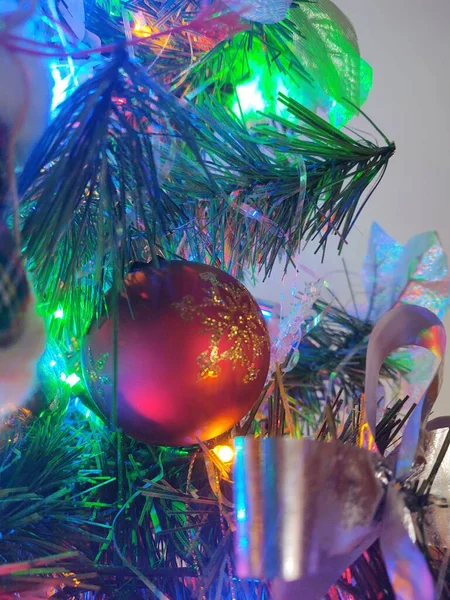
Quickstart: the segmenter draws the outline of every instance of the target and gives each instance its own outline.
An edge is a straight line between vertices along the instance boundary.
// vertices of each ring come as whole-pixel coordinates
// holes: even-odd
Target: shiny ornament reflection
[[[229,274],[207,265],[180,261],[161,261],[160,268],[142,264],[126,278],[124,292],[118,299],[118,336],[117,409],[118,423],[128,435],[148,443],[168,445],[190,445],[222,435],[244,417],[257,400],[263,388],[268,371],[270,348],[267,327],[258,305],[246,288]],[[84,376],[93,400],[106,415],[112,418],[114,369],[113,353],[113,318],[92,325],[83,348]]]

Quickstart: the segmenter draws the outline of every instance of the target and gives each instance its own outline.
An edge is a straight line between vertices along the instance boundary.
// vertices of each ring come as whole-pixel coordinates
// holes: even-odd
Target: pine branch
[[[207,157],[205,162],[215,181],[219,181],[221,190],[227,194],[218,197],[209,179],[186,155],[179,155],[166,186],[171,196],[182,201],[183,182],[190,181],[191,215],[192,228],[187,229],[188,244],[192,255],[201,261],[202,246],[197,252],[196,244],[189,241],[196,235],[199,221],[213,251],[212,260],[218,260],[226,268],[233,266],[239,276],[245,268],[262,271],[268,277],[277,258],[284,255],[286,267],[294,258],[302,242],[319,238],[318,247],[324,250],[330,233],[338,235],[342,246],[359,212],[381,178],[394,149],[392,145],[381,149],[366,140],[353,140],[293,101],[284,100],[298,121],[295,125],[273,116],[273,120],[286,128],[282,133],[275,128],[263,127],[249,133],[241,123],[216,103],[211,102],[198,110],[201,119],[208,127],[199,128],[200,144]],[[299,169],[304,159],[306,168],[306,194],[303,198]]]
[[[25,251],[38,294],[50,315],[61,305],[70,325],[70,334],[80,338],[93,318],[101,314],[104,296],[113,280],[122,281],[132,262],[147,248],[168,258],[176,257],[182,243],[186,258],[218,264],[240,276],[246,268],[270,274],[276,260],[284,253],[287,266],[300,248],[300,243],[318,236],[322,248],[333,231],[345,240],[368,185],[381,175],[394,148],[381,148],[346,136],[290,100],[289,107],[302,121],[287,133],[267,128],[248,133],[244,125],[215,103],[196,109],[183,106],[122,53],[89,81],[76,90],[62,108],[28,162],[20,183],[23,201]],[[306,163],[306,194],[303,198],[299,166],[304,156]]]
[[[329,395],[333,398],[338,394],[344,406],[352,405],[363,393],[368,338],[372,328],[371,324],[354,316],[335,306],[329,306],[321,300],[315,304],[316,315],[321,317],[320,321],[302,340],[298,348],[299,360],[295,367],[284,376],[285,386],[291,396],[296,400],[303,416],[307,413],[313,425],[312,432],[314,432],[322,416],[324,402]],[[404,373],[403,366],[392,361],[385,361],[380,374],[381,379],[395,381]],[[381,421],[380,426],[389,423],[390,427],[398,425],[396,418],[397,410],[390,412],[388,417]],[[381,429],[385,436],[386,444],[390,443],[389,429]],[[330,389],[330,377],[333,381]]]
[[[264,56],[268,67],[275,73],[288,73],[310,84],[312,81],[303,64],[301,54],[293,50],[292,43],[294,36],[300,34],[296,26],[288,20],[271,25],[265,25],[247,22],[249,29],[231,38],[219,42],[206,36],[199,37],[186,34],[171,36],[168,43],[149,41],[138,46],[135,50],[137,56],[144,66],[148,66],[151,76],[170,84],[172,89],[189,97],[201,101],[213,92],[218,95],[223,94],[230,98],[230,84],[233,88],[239,78],[245,76],[248,57],[257,46]],[[141,13],[154,31],[163,31],[191,21],[205,4],[197,0],[168,2],[161,2],[157,0],[129,0],[123,3],[123,8],[132,13]],[[86,21],[88,29],[100,37],[104,43],[116,43],[124,38],[122,15],[111,15],[96,2],[89,5],[86,11]],[[226,5],[216,2],[218,11],[227,9]],[[296,0],[295,4],[303,0]]]
[[[132,232],[138,230],[152,247],[158,239],[164,250],[167,245],[166,238],[172,230],[181,227],[186,218],[183,205],[174,203],[160,183],[162,177],[158,145],[164,142],[171,150],[180,135],[198,163],[202,163],[189,112],[181,108],[177,100],[152,81],[137,67],[131,64],[124,55],[119,55],[92,80],[78,88],[64,106],[30,159],[21,181],[21,189],[25,192],[23,237],[25,241],[30,270],[34,275],[38,294],[50,313],[60,305],[72,321],[72,333],[81,337],[93,316],[100,314],[104,292],[110,287],[114,270],[118,281],[123,279],[133,258]]]

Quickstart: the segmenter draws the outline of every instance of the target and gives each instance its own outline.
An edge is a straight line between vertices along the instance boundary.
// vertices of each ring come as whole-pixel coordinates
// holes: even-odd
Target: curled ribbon
[[[441,363],[445,348],[445,332],[439,318],[425,308],[401,304],[387,313],[375,327],[369,339],[365,399],[365,419],[360,426],[368,431],[360,448],[334,441],[328,442],[306,439],[282,438],[255,439],[250,437],[236,438],[235,485],[235,500],[237,520],[236,543],[237,572],[241,578],[274,578],[274,597],[278,600],[319,600],[354,561],[378,539],[392,586],[398,600],[435,600],[435,585],[424,558],[408,533],[406,525],[412,521],[398,484],[406,479],[426,436],[426,422],[439,390],[442,370]],[[391,352],[406,345],[418,345],[432,351],[439,363],[430,375],[429,386],[406,425],[403,441],[394,455],[395,469],[391,470],[372,442],[376,416],[376,388],[381,363]]]
[[[420,486],[430,486],[425,490],[437,501],[430,504],[424,515],[423,532],[423,543],[428,547],[431,558],[439,562],[447,553],[447,562],[450,557],[450,417],[441,417],[433,420],[428,423],[423,437],[420,460],[425,466],[423,471],[420,475]],[[439,471],[434,472],[434,465],[440,462]]]
[[[419,306],[399,304],[383,316],[375,326],[370,336],[367,353],[367,365],[365,381],[365,410],[368,427],[370,431],[374,431],[376,426],[377,390],[381,365],[388,356],[400,347],[411,346],[421,347],[431,352],[437,359],[430,373],[428,384],[416,408],[409,419],[402,438],[402,443],[398,450],[395,473],[397,478],[403,480],[409,475],[421,434],[436,400],[442,383],[443,367],[443,357],[445,352],[446,338],[444,326],[438,317],[427,309]]]

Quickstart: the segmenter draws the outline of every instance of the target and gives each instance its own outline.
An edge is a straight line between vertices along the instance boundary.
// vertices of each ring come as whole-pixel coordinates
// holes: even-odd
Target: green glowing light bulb
[[[70,387],[74,387],[80,380],[80,378],[74,373],[72,373],[66,378],[66,382]]]
[[[62,307],[58,307],[58,309],[53,313],[53,317],[56,319],[63,319],[64,315],[64,311],[63,311]]]

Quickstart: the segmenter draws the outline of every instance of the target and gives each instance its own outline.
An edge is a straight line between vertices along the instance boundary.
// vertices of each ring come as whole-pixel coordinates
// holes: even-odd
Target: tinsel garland
[[[314,433],[322,416],[324,403],[327,398],[337,398],[339,406],[346,405],[363,394],[368,339],[373,327],[369,321],[349,313],[339,306],[332,306],[321,300],[315,303],[314,308],[315,313],[311,320],[319,321],[303,339],[297,348],[298,360],[293,368],[285,373],[283,380],[287,392],[292,399],[293,409],[304,434],[309,435]],[[408,367],[394,356],[384,363],[380,375],[380,380],[395,383],[400,377],[408,374]]]
[[[27,562],[60,553],[77,552],[60,560],[57,566],[22,567],[19,574],[0,577],[0,590],[16,590],[18,584],[34,590],[36,576],[50,577],[49,586],[64,588],[54,598],[112,598],[119,588],[124,600],[144,594],[147,578],[165,597],[190,599],[202,585],[207,599],[230,598],[230,583],[234,587],[237,599],[266,598],[265,584],[239,581],[227,574],[227,557],[232,559],[228,519],[232,516],[228,504],[230,493],[226,466],[219,463],[212,467],[211,453],[205,448],[201,457],[196,449],[153,449],[126,439],[126,476],[128,501],[122,508],[116,504],[116,487],[114,473],[114,437],[95,419],[86,419],[72,403],[68,413],[47,413],[33,422],[11,424],[9,429],[3,433],[1,446],[2,494],[0,505],[2,523],[1,556],[8,562]],[[351,569],[355,584],[343,579],[336,587],[343,593],[351,593],[354,599],[392,598],[389,582],[376,545],[366,554]],[[377,444],[389,444],[398,433],[397,415],[402,403],[398,402],[377,426]],[[353,416],[343,434],[349,441],[357,434],[359,408],[355,405]],[[420,494],[416,489],[414,510],[420,519],[429,501],[427,492]],[[222,506],[220,511],[213,478],[207,476],[211,469],[221,476]],[[319,437],[327,439],[331,422],[326,417]],[[225,538],[220,525],[221,511],[225,516]]]
[[[219,264],[241,277],[244,269],[260,270],[269,275],[277,257],[284,254],[288,265],[303,241],[316,239],[324,251],[329,234],[338,234],[343,244],[358,213],[383,174],[395,147],[390,143],[381,149],[371,142],[349,137],[290,99],[282,99],[298,122],[294,124],[278,120],[283,132],[265,129],[250,132],[215,102],[198,109],[182,104],[121,53],[70,96],[30,157],[20,181],[23,202],[25,251],[38,293],[50,315],[61,306],[70,323],[70,335],[81,337],[94,316],[99,314],[105,293],[115,280],[119,286],[138,252],[172,258],[185,251],[187,258]]]
[[[213,599],[217,585],[227,587],[228,583],[220,578],[230,546],[229,532],[221,543],[222,537],[217,497],[213,492],[201,457],[193,463],[197,450],[152,449],[127,438],[125,452],[127,502],[122,507],[116,503],[117,493],[115,466],[114,436],[96,419],[87,419],[73,404],[65,415],[60,406],[53,414],[48,413],[31,423],[14,425],[2,435],[2,499],[0,503],[3,535],[0,544],[3,560],[23,562],[75,549],[79,555],[60,562],[61,571],[74,573],[73,577],[63,578],[65,597],[72,597],[79,590],[97,589],[112,596],[119,588],[124,598],[137,598],[135,594],[148,588],[145,583],[146,578],[169,598],[188,598],[198,586],[197,564],[201,565],[202,581]],[[56,573],[54,567],[21,573],[21,577]],[[0,590],[15,586],[17,581],[2,578],[0,582]],[[229,497],[231,491],[224,480],[224,493]],[[190,486],[186,487],[189,472]]]
[[[145,65],[151,65],[152,74],[162,78],[180,91],[190,90],[194,97],[203,97],[205,91],[214,87],[216,92],[220,93],[229,85],[232,74],[227,73],[230,59],[235,61],[237,52],[239,62],[245,70],[247,52],[251,51],[253,40],[264,40],[264,51],[268,64],[272,64],[274,69],[284,71],[288,68],[303,81],[313,82],[302,62],[302,57],[285,46],[297,31],[294,25],[288,21],[269,25],[263,25],[256,23],[245,23],[246,31],[234,38],[222,40],[213,36],[194,36],[188,35],[164,37],[146,40],[138,46],[135,53]],[[136,34],[144,37],[150,33],[168,31],[182,23],[189,23],[205,5],[214,5],[217,12],[229,10],[224,3],[202,2],[191,0],[174,3],[164,3],[145,0],[133,0],[124,4],[119,0],[120,11],[109,12],[98,2],[89,3],[86,7],[86,26],[101,38],[104,44],[116,43],[125,39],[124,19],[133,24],[133,15],[138,15],[145,20],[146,26],[142,32],[137,28]]]
[[[342,126],[357,112],[366,99],[371,83],[371,69],[360,57],[357,39],[352,25],[332,2],[324,1],[317,4],[299,0],[292,3],[286,19],[277,23],[265,24],[242,19],[246,30],[226,39],[205,35],[168,35],[146,40],[145,35],[168,31],[182,23],[189,23],[205,4],[195,1],[166,3],[150,0],[135,0],[123,4],[118,0],[115,10],[108,10],[102,2],[89,3],[86,7],[87,27],[106,43],[113,43],[125,38],[127,27],[132,34],[142,37],[142,42],[134,52],[153,76],[170,84],[172,91],[200,103],[214,94],[217,100],[240,111],[249,112],[240,102],[247,102],[245,88],[241,99],[240,86],[257,84],[260,101],[267,107],[283,109],[276,101],[277,91],[286,91],[314,111],[318,106],[327,113],[333,123]],[[210,3],[218,12],[228,8],[225,2]],[[252,118],[261,118],[257,110],[251,110]],[[245,14],[245,3],[235,2],[233,6],[243,8]],[[256,99],[249,98],[250,105]]]
[[[1,450],[2,492],[0,503],[2,530],[0,553],[8,563],[31,561],[67,552],[75,553],[59,560],[57,565],[21,567],[19,575],[0,576],[0,590],[34,589],[36,577],[51,576],[51,586],[62,589],[55,597],[92,599],[113,597],[114,591],[120,589],[124,599],[144,596],[149,585],[158,598],[191,599],[201,592],[209,600],[234,597],[243,600],[271,597],[265,583],[238,581],[234,574],[231,534],[233,530],[233,508],[231,504],[230,467],[219,460],[211,450],[211,444],[185,449],[153,448],[124,437],[125,505],[117,502],[116,436],[105,424],[86,410],[78,399],[56,401],[36,419],[25,411],[12,420],[2,434]],[[393,598],[383,561],[376,545],[362,557],[329,595],[330,600],[349,594],[356,599]],[[335,436],[339,423],[339,439],[345,443],[356,444],[362,415],[357,382],[347,402],[350,409],[344,421],[338,395],[330,409],[317,416],[321,391],[317,395],[317,405],[312,408],[311,429],[317,439],[329,439]],[[289,425],[283,398],[293,372],[283,379],[275,379],[275,388],[268,387],[261,402],[267,406],[266,416],[250,414],[232,435],[253,431],[274,435],[287,433]],[[376,428],[376,443],[382,453],[396,441],[406,419],[401,414],[405,400],[398,400],[384,415]],[[420,524],[429,503],[433,501],[426,484],[410,490],[411,508]],[[331,328],[337,334],[343,322],[343,340],[350,327],[352,317],[330,312],[323,334],[315,332],[316,341]],[[340,373],[343,383],[355,372],[355,365],[348,364],[349,373]],[[310,347],[311,331],[303,340],[301,348]],[[331,368],[327,352],[323,357],[324,368]],[[302,366],[310,373],[315,367],[305,368],[306,354]],[[354,331],[358,331],[360,323],[355,318]],[[306,415],[308,408],[305,403],[301,408]],[[220,443],[230,443],[225,435]],[[431,552],[425,543],[422,551]],[[313,360],[321,362],[316,353]],[[384,375],[393,376],[389,369]],[[337,322],[332,325],[333,313]]]
[[[52,336],[76,355],[80,338],[103,306],[104,295],[111,286],[118,287],[135,259],[179,256],[217,264],[241,277],[245,269],[269,273],[281,253],[289,264],[303,241],[316,240],[323,251],[330,234],[338,234],[342,245],[359,212],[383,174],[395,147],[384,137],[384,148],[337,130],[292,99],[281,97],[290,118],[268,115],[272,126],[249,129],[217,103],[227,95],[225,70],[236,47],[249,48],[253,38],[263,40],[267,64],[309,78],[300,56],[284,48],[297,32],[290,21],[271,26],[253,25],[230,42],[219,37],[196,49],[191,36],[183,35],[173,48],[169,39],[153,40],[137,49],[138,59],[151,66],[152,78],[123,51],[115,52],[93,78],[77,89],[64,105],[31,158],[22,177],[25,249],[44,313],[64,315],[64,323],[50,318]],[[23,410],[0,435],[0,490],[0,598],[16,593],[88,600],[123,598],[262,600],[270,598],[270,586],[262,582],[237,580],[231,543],[234,526],[230,469],[211,451],[212,443],[184,449],[151,448],[114,432],[75,398],[55,390],[52,405],[33,417]],[[361,399],[365,349],[371,326],[338,310],[315,305],[323,321],[302,342],[298,367],[284,375],[280,365],[253,412],[229,434],[281,435],[304,430],[322,440],[338,437],[343,443],[356,444],[363,411]],[[392,591],[378,547],[374,546],[349,569],[328,598],[392,598]],[[164,14],[159,3],[137,0],[126,5],[160,19],[156,26],[175,25],[200,8],[197,3],[171,5]],[[382,453],[397,440],[405,420],[402,399],[387,410],[376,431],[376,442]],[[434,501],[426,485],[409,491],[410,507],[421,525],[427,505]],[[121,20],[120,3],[115,1],[114,18],[107,21],[112,42],[116,43]],[[402,371],[399,364],[389,364],[380,376],[394,378]],[[170,87],[199,103],[197,108],[166,91]],[[335,381],[331,402],[327,395],[330,376]],[[217,100],[204,100],[213,89]],[[216,443],[230,442],[227,435]]]

